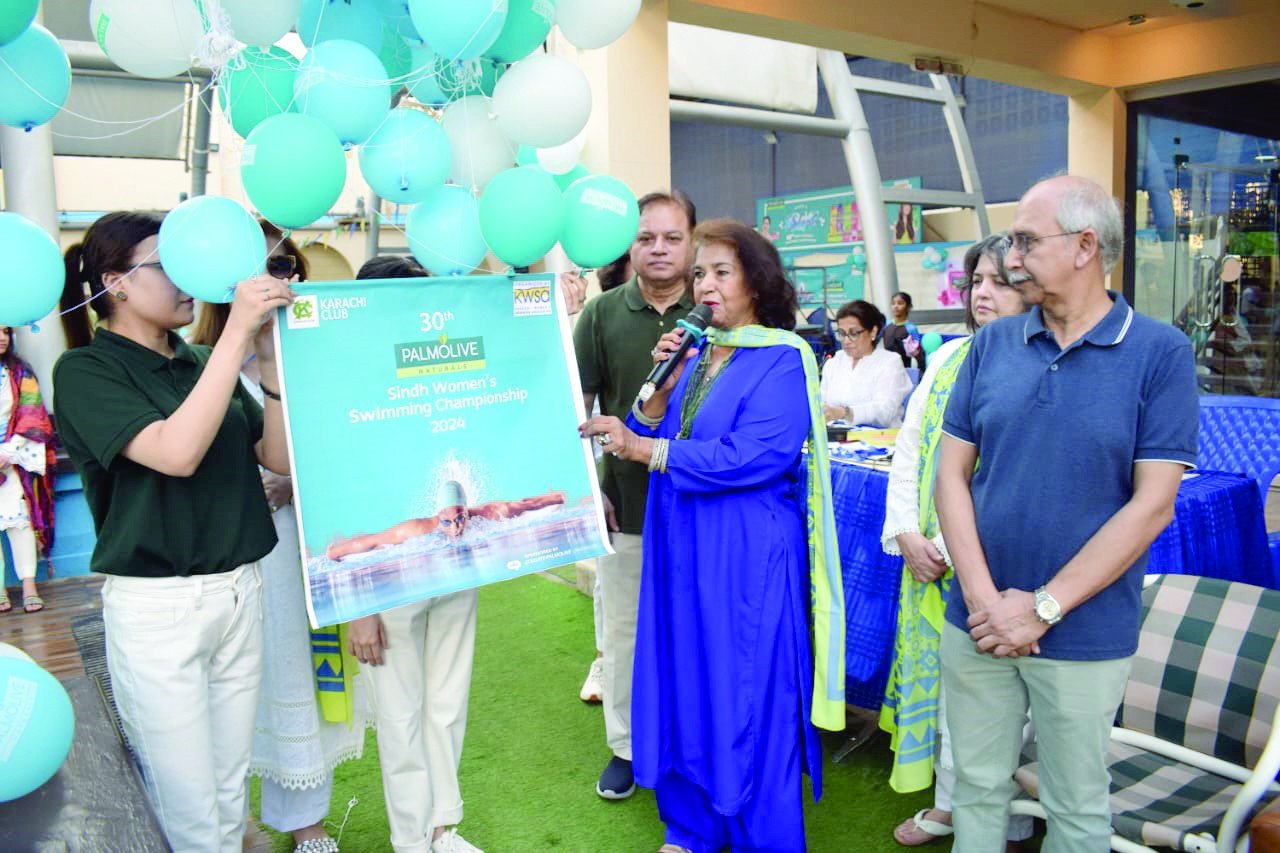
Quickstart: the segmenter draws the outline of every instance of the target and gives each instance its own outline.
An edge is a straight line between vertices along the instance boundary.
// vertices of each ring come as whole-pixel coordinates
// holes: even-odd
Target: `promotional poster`
[[[575,562],[610,552],[590,447],[578,435],[582,401],[568,323],[553,274],[302,283],[295,303],[279,313],[276,331],[311,626],[328,626],[421,600]]]

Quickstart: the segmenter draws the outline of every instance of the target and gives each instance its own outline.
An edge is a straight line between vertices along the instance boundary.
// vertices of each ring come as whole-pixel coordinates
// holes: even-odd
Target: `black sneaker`
[[[596,792],[600,797],[610,800],[621,800],[629,797],[634,793],[636,786],[632,770],[632,761],[614,756],[602,773],[597,784]]]

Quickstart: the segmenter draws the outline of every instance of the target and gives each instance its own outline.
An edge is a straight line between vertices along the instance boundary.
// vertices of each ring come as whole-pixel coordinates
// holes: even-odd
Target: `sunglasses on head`
[[[266,263],[266,269],[268,274],[279,279],[287,279],[294,275],[297,264],[296,258],[293,255],[286,254],[282,255],[273,255],[268,257]]]

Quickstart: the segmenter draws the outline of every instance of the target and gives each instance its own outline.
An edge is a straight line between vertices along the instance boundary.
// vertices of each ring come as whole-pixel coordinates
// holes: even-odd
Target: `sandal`
[[[325,837],[308,839],[297,844],[294,849],[294,853],[339,853],[339,848],[335,840],[332,837],[326,836]]]
[[[900,845],[910,847],[928,844],[947,836],[952,835],[954,831],[952,825],[929,819],[925,817],[931,809],[922,809],[913,816],[895,828],[893,835],[895,841]]]
[[[23,608],[24,612],[29,614],[39,612],[44,609],[45,602],[41,596],[37,595],[27,595],[23,597]]]
[[[12,610],[12,604],[7,589],[0,585],[0,613],[6,613]]]

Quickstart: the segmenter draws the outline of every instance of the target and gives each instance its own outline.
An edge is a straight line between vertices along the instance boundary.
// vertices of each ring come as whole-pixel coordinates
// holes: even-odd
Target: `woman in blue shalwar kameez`
[[[822,574],[818,633],[825,653],[829,622],[843,634],[843,617],[832,609],[823,533],[831,529],[821,486],[830,482],[823,457],[821,475],[805,478],[801,450],[821,422],[811,350],[789,330],[794,325],[795,297],[772,244],[743,224],[715,219],[695,231],[694,299],[713,308],[710,337],[667,386],[634,408],[625,426],[615,418],[595,417],[581,428],[611,453],[648,464],[652,473],[644,532],[644,551],[633,689],[633,767],[638,783],[654,788],[666,832],[664,851],[804,851],[801,771],[810,773],[816,799],[820,794],[821,748],[811,721],[839,729],[844,713],[829,700],[842,694],[842,676],[819,666],[819,709],[810,709],[815,670],[808,615],[813,580]],[[664,359],[678,346],[678,331],[660,340],[654,358]],[[813,561],[808,530],[816,527],[819,558]],[[818,484],[816,512],[806,484]],[[825,456],[825,430],[820,428],[822,442],[816,456]],[[841,601],[835,562],[835,600]]]

